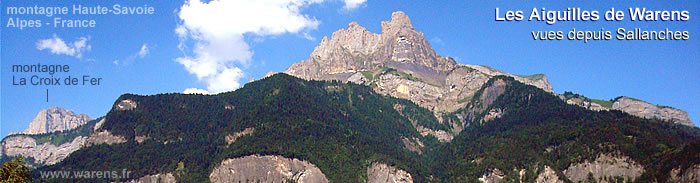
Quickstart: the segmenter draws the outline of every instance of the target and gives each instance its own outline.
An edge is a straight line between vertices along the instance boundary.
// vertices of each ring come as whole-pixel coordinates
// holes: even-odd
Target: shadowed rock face
[[[41,110],[36,116],[30,124],[28,128],[21,133],[28,134],[40,134],[53,132],[70,130],[75,128],[86,123],[91,120],[86,114],[82,114],[78,115],[70,111],[66,111],[65,109],[57,107]]]
[[[483,174],[478,180],[485,183],[499,183],[503,179],[505,175],[503,172],[496,168],[492,169]]]
[[[347,81],[372,86],[379,93],[409,100],[436,113],[441,112],[453,112],[465,106],[468,98],[472,97],[477,90],[493,76],[502,75],[511,76],[524,83],[536,86],[550,92],[552,88],[548,82],[546,77],[542,75],[524,76],[513,75],[483,66],[465,65],[456,63],[453,59],[438,55],[432,48],[422,33],[417,31],[412,25],[411,21],[407,15],[400,11],[392,13],[391,20],[381,22],[382,34],[377,34],[370,32],[355,22],[350,23],[347,28],[334,32],[331,38],[324,37],[320,43],[311,54],[309,59],[292,65],[284,72],[288,74],[309,80],[334,80]]]
[[[686,182],[690,183],[692,182],[696,183],[700,182],[700,164],[696,164],[696,165],[691,167],[687,169],[683,172],[680,171],[680,167],[674,169],[670,171],[670,182]]]
[[[630,114],[643,118],[654,119],[654,118],[668,121],[674,123],[694,127],[694,125],[685,111],[668,107],[662,107],[658,106],[639,100],[631,98],[625,97],[619,97],[613,104],[612,108],[623,111]]]
[[[328,180],[322,172],[314,165],[310,163],[296,159],[285,158],[280,156],[263,156],[253,155],[239,158],[229,159],[225,160],[213,170],[209,177],[211,182],[217,183],[240,182],[283,182],[289,180],[296,182],[321,183],[328,182]]]

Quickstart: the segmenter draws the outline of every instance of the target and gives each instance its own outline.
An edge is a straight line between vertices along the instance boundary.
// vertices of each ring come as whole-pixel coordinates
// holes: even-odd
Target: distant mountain
[[[0,141],[0,160],[5,161],[9,157],[23,156],[32,167],[37,167],[54,164],[62,160],[71,153],[79,149],[83,146],[85,140],[92,130],[92,127],[98,122],[92,120],[85,114],[78,115],[71,111],[58,107],[53,107],[47,109],[41,110],[36,116],[27,129],[19,133],[12,133]]]
[[[105,121],[101,117],[83,124],[73,129],[39,134],[11,134],[4,138],[0,142],[0,149],[1,161],[5,161],[9,158],[20,156],[24,157],[33,168],[55,164],[61,161],[73,152],[84,147],[86,141],[97,125]]]
[[[91,120],[89,116],[85,114],[78,115],[71,111],[68,111],[62,108],[56,107],[52,107],[52,108],[41,110],[32,121],[26,130],[20,133],[27,134],[38,134],[49,133],[59,131],[64,131],[73,129],[86,123]]]

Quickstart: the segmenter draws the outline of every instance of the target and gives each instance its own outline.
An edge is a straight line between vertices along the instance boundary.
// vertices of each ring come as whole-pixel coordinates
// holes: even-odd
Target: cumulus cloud
[[[91,50],[91,46],[87,43],[90,37],[80,37],[75,41],[71,43],[67,43],[61,38],[54,34],[52,38],[40,40],[36,43],[36,48],[41,51],[42,50],[49,50],[53,54],[73,56],[79,59],[81,59],[84,52],[87,52]]]
[[[297,34],[306,39],[313,40],[307,31],[316,29],[320,22],[313,17],[303,14],[300,10],[310,5],[324,2],[324,0],[279,0],[271,1],[249,0],[213,0],[205,3],[200,0],[187,0],[177,13],[180,20],[174,31],[179,38],[178,48],[183,51],[184,56],[174,59],[178,63],[182,64],[189,73],[195,75],[201,81],[206,83],[206,88],[211,94],[233,90],[241,86],[240,80],[246,76],[242,68],[248,67],[251,63],[253,52],[246,40],[246,35],[252,35],[262,41],[264,36],[278,35],[288,33]],[[344,0],[344,9],[353,9],[358,7],[367,0]]]
[[[350,10],[355,9],[359,7],[364,3],[367,1],[365,0],[343,0],[345,4],[343,8],[343,9],[348,10]]]
[[[200,94],[207,95],[210,93],[206,90],[195,88],[187,88],[189,89],[185,89],[183,93],[186,94]]]
[[[141,47],[140,51],[136,54],[141,58],[145,58],[144,57],[149,54],[149,49],[147,45],[145,44],[144,43]]]
[[[316,29],[319,23],[316,19],[301,13],[300,9],[311,4],[323,2],[319,0],[284,0],[274,1],[242,0],[236,1],[214,0],[207,3],[196,0],[189,0],[180,9],[178,16],[181,20],[175,31],[180,39],[179,48],[192,54],[177,58],[176,61],[184,66],[189,73],[196,75],[199,80],[206,82],[208,92],[215,93],[229,91],[240,87],[240,80],[246,75],[240,68],[250,64],[253,54],[245,40],[244,34],[254,34],[258,36],[263,36],[305,32],[309,30]],[[188,46],[185,42],[189,40],[193,42],[192,46]]]

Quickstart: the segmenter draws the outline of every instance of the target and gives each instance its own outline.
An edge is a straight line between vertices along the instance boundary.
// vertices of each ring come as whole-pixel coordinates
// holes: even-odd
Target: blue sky
[[[293,63],[306,59],[321,39],[355,21],[374,33],[380,33],[380,22],[389,19],[392,12],[402,10],[410,17],[415,28],[422,32],[440,55],[456,58],[459,63],[490,66],[509,73],[526,75],[538,73],[545,73],[557,93],[572,91],[591,98],[608,99],[623,95],[645,100],[651,103],[676,107],[687,111],[695,124],[699,126],[700,112],[696,106],[700,101],[700,67],[698,51],[697,1],[620,2],[598,1],[529,1],[521,2],[499,1],[416,1],[411,2],[318,0],[278,5],[268,5],[243,1],[232,2],[138,1],[42,1],[2,0],[1,79],[0,135],[24,130],[40,109],[58,106],[96,118],[106,114],[118,96],[124,93],[149,94],[180,92],[190,89],[206,90],[213,92],[230,90],[247,83],[250,78],[259,78],[269,71],[281,72]],[[690,20],[686,22],[631,22],[628,17],[620,22],[597,21],[593,22],[558,22],[551,26],[541,22],[496,22],[494,12],[496,6],[502,10],[522,10],[527,18],[532,8],[545,8],[549,10],[562,10],[573,6],[602,13],[611,8],[627,11],[629,7],[644,7],[655,10],[686,10],[690,12]],[[567,32],[572,29],[596,31],[602,29],[613,31],[614,38],[616,28],[655,30],[667,29],[689,31],[690,39],[685,41],[594,41],[588,42],[564,40],[558,41],[532,41],[531,31],[550,30]],[[11,72],[11,64],[66,64],[71,66],[71,73],[54,75],[58,77],[90,75],[103,78],[101,86],[12,86],[12,76],[25,77],[32,75]],[[155,15],[56,15],[52,17],[41,15],[6,15],[7,6],[31,6],[36,5],[43,6],[101,5],[110,7],[115,4],[126,6],[154,6]],[[58,28],[48,27],[19,29],[6,27],[9,18],[36,19],[49,22],[55,17],[70,19],[95,19],[97,28]],[[49,89],[49,102],[46,102],[46,89]],[[66,45],[56,44],[60,38]]]

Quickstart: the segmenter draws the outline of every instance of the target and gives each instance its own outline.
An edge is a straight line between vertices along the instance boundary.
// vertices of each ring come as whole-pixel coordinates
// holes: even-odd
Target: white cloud
[[[139,52],[138,51],[138,55],[140,58],[144,58],[147,55],[149,54],[149,49],[147,45],[145,44],[143,44]]]
[[[201,94],[205,95],[209,94],[209,92],[205,90],[196,88],[187,88],[189,89],[185,89],[183,93],[186,94]]]
[[[314,18],[301,13],[300,9],[316,3],[320,3],[324,0],[283,0],[271,1],[249,0],[228,1],[224,0],[213,0],[207,3],[196,0],[189,0],[180,8],[178,15],[181,21],[174,31],[180,39],[178,46],[183,52],[192,54],[177,58],[176,61],[184,66],[189,73],[196,75],[199,80],[207,83],[207,90],[212,93],[234,90],[240,86],[239,80],[246,76],[240,67],[246,67],[251,64],[253,53],[245,39],[245,34],[253,34],[259,37],[289,33],[300,33],[304,37],[309,38],[308,34],[304,34],[309,30],[316,29],[320,22]],[[193,41],[192,46],[186,44],[187,39]]]
[[[71,43],[67,44],[63,39],[54,34],[52,38],[40,40],[36,43],[36,48],[41,51],[42,50],[47,49],[53,54],[61,54],[75,57],[81,59],[83,53],[91,50],[91,46],[87,42],[91,37],[80,37],[75,41]]]
[[[265,1],[257,0],[213,0],[205,3],[200,0],[188,0],[177,12],[180,22],[174,31],[180,40],[178,47],[186,55],[175,59],[178,63],[182,64],[189,73],[196,75],[199,80],[207,83],[207,90],[212,93],[216,93],[233,90],[241,86],[239,80],[246,76],[241,67],[248,67],[251,63],[253,53],[245,39],[246,34],[253,34],[256,40],[262,41],[264,36],[277,35],[288,33],[297,34],[306,39],[313,40],[308,31],[317,28],[320,22],[314,18],[300,12],[301,9],[313,4],[321,3],[326,0],[269,0]],[[367,0],[343,0],[345,5],[343,8],[349,10],[357,8]],[[187,41],[192,41],[190,46]]]
[[[361,5],[367,1],[368,0],[343,0],[345,4],[343,8],[343,9],[348,10],[352,10],[357,8]]]
[[[229,91],[232,89],[239,88],[240,86],[239,80],[243,78],[244,74],[242,70],[236,67],[231,68],[227,68],[222,71],[214,77],[207,78],[207,84],[208,82],[207,88],[209,92],[215,93],[219,93]]]
[[[131,63],[138,58],[140,58],[142,59],[150,53],[150,50],[146,43],[145,43],[140,47],[139,51],[135,52],[134,53],[129,55],[125,58],[120,61],[121,60],[115,60],[112,62],[116,65],[118,65],[122,64],[122,65]]]

